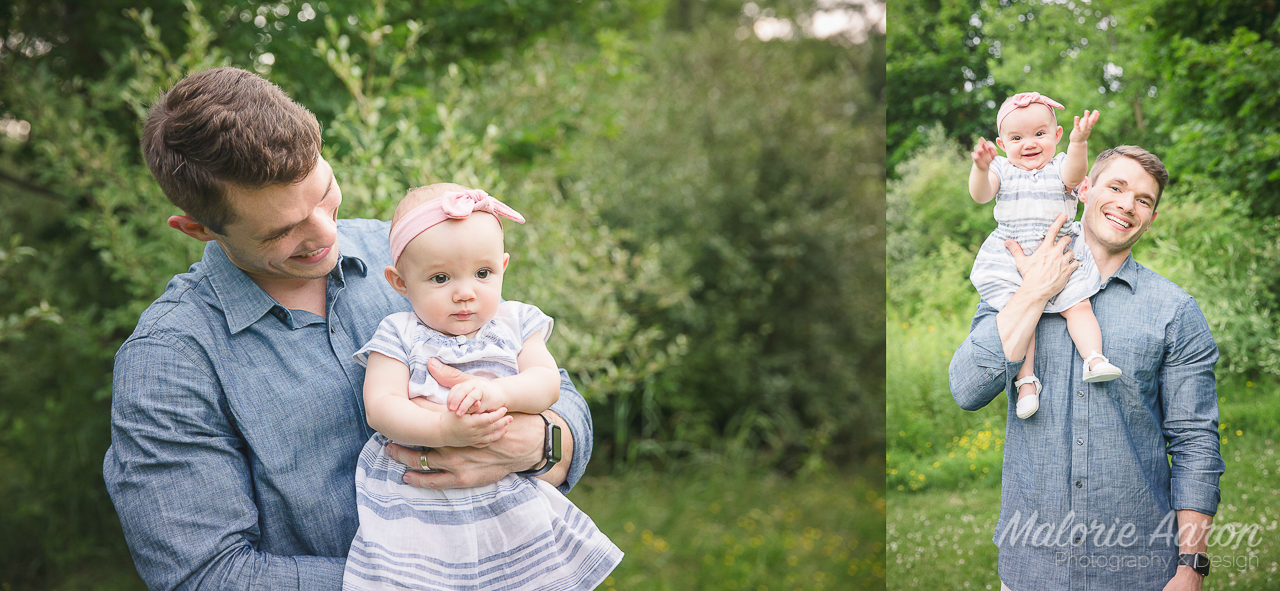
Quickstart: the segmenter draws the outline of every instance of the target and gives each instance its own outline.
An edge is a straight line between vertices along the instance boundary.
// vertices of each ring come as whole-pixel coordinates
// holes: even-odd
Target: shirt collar
[[[210,240],[206,245],[203,260],[212,286],[225,314],[230,332],[235,335],[260,319],[266,314],[273,312],[279,320],[292,328],[294,326],[291,312],[277,302],[263,290],[241,269],[234,265],[219,244]],[[367,274],[367,266],[363,259],[367,254],[357,240],[343,240],[340,232],[340,259],[330,276],[344,282],[343,269],[351,270],[363,277]]]
[[[1107,281],[1108,285],[1111,281],[1119,281],[1124,283],[1133,292],[1137,291],[1139,272],[1141,267],[1133,258],[1132,253],[1130,253],[1122,264],[1112,276]]]

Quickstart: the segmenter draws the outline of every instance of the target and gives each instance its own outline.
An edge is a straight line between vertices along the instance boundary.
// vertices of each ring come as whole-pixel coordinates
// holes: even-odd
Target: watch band
[[[539,413],[545,424],[545,431],[542,457],[544,461],[538,466],[527,470],[516,472],[516,475],[532,477],[544,474],[550,470],[560,461],[562,452],[561,441],[561,430],[559,426],[551,421],[545,414]]]
[[[1184,553],[1179,555],[1178,565],[1187,565],[1203,577],[1208,575],[1210,570],[1210,560],[1206,553]]]

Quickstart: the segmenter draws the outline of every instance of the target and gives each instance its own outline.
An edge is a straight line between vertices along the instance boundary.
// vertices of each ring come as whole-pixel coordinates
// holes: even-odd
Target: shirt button
[[[1082,482],[1077,480],[1075,484],[1077,488],[1082,488]]]
[[[331,323],[330,331],[331,329],[331,333],[336,333],[336,325],[332,325]]]
[[[1078,396],[1082,397],[1086,394],[1082,391],[1079,391],[1078,394]]]
[[[1083,445],[1083,440],[1082,438],[1078,438],[1076,442],[1077,442],[1078,445]]]
[[[1074,540],[1075,545],[1076,544],[1080,544],[1081,543],[1081,539],[1080,537],[1076,537]]]
[[[456,343],[459,345],[465,344],[466,340],[467,340],[466,336],[462,335],[459,335],[455,337]]]

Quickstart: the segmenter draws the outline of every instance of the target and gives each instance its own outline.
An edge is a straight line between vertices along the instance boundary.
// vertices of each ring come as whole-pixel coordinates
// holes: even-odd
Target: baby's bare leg
[[[1102,353],[1102,338],[1099,324],[1092,310],[1090,302],[1086,299],[1062,312],[1067,324],[1069,334],[1081,357],[1086,358],[1094,352]],[[1096,364],[1101,362],[1101,359],[1094,359],[1090,369]]]
[[[1020,380],[1023,378],[1034,375],[1035,343],[1035,335],[1033,331],[1028,347],[1024,361],[1016,376],[1016,380]],[[1018,388],[1017,399],[1020,400],[1029,395],[1036,394],[1036,388],[1034,383],[1025,383]]]

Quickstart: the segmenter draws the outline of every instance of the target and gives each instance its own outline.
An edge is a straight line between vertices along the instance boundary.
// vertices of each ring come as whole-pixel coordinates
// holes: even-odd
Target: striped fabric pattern
[[[622,553],[591,520],[552,485],[541,480],[509,475],[490,486],[453,490],[418,489],[401,482],[406,468],[386,454],[387,438],[376,433],[366,444],[358,458],[355,480],[359,527],[347,557],[343,587],[348,590],[418,589],[427,590],[562,590],[593,589],[604,580],[622,559]],[[443,404],[448,391],[431,380],[425,364],[432,356],[467,372],[494,378],[518,374],[516,358],[525,339],[540,330],[547,339],[553,321],[534,306],[515,302],[502,302],[497,315],[472,338],[460,341],[424,326],[411,311],[387,316],[367,345],[355,355],[363,365],[372,350],[406,363],[411,372],[410,394]]]
[[[439,491],[409,487],[401,482],[405,467],[385,454],[387,439],[378,433],[368,442],[358,461],[356,481],[360,527],[349,551],[344,578],[344,590],[422,589],[427,590],[560,590],[595,589],[622,559],[622,553],[589,519],[555,488],[541,480],[510,475],[487,487]]]
[[[1013,257],[1003,245],[1008,238],[1018,241],[1027,255],[1035,252],[1057,215],[1065,213],[1069,219],[1075,219],[1079,198],[1066,190],[1060,175],[1065,155],[1061,153],[1041,169],[1033,171],[1024,170],[1009,163],[1006,157],[997,157],[992,166],[1000,180],[994,213],[998,226],[982,244],[971,271],[970,279],[984,301],[997,310],[1001,310],[1023,282]],[[1099,290],[1100,277],[1091,253],[1082,240],[1080,222],[1069,222],[1058,235],[1073,235],[1073,251],[1080,264],[1062,291],[1049,300],[1045,312],[1058,313],[1092,296]]]

